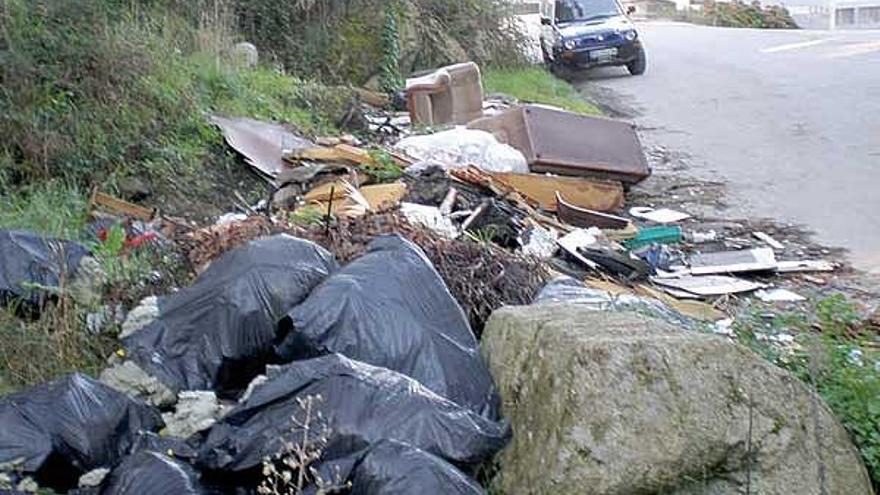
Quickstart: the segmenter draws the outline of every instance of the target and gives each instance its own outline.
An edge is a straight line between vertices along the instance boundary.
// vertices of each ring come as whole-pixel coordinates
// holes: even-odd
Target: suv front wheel
[[[646,56],[645,52],[643,48],[639,48],[636,59],[628,63],[626,66],[631,75],[641,75],[645,72],[647,63]]]

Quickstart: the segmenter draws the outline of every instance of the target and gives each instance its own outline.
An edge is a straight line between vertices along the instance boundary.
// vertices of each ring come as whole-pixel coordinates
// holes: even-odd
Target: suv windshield
[[[560,23],[591,20],[620,15],[623,15],[616,0],[556,0],[556,21]]]

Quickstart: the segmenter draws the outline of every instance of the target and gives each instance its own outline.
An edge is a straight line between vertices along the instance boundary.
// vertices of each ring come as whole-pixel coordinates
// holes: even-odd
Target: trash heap
[[[509,424],[499,418],[499,398],[466,316],[423,251],[413,243],[397,235],[378,236],[364,251],[342,267],[330,252],[313,243],[284,233],[247,242],[212,261],[191,286],[147,302],[132,312],[121,337],[121,348],[99,380],[76,374],[0,398],[0,464],[11,487],[29,482],[66,492],[78,487],[81,493],[220,493],[252,492],[262,483],[275,483],[266,474],[303,471],[303,485],[346,488],[357,479],[359,493],[390,493],[399,485],[415,493],[451,483],[462,493],[482,493],[470,476],[510,440]],[[388,473],[393,467],[418,460],[425,465],[413,471]]]
[[[198,275],[192,286],[146,300],[127,314],[117,351],[98,381],[78,374],[0,398],[0,486],[42,486],[80,493],[271,493],[281,485],[324,493],[340,489],[362,494],[407,493],[484,493],[473,477],[511,438],[491,375],[480,353],[479,337],[490,314],[501,306],[564,302],[601,309],[643,309],[686,326],[695,320],[717,322],[720,332],[730,328],[725,309],[733,296],[750,293],[769,303],[799,301],[799,294],[770,287],[771,278],[785,273],[834,270],[833,264],[813,259],[781,259],[787,247],[765,232],[753,233],[762,248],[698,228],[689,214],[670,208],[626,207],[627,192],[651,173],[634,127],[627,123],[535,105],[514,105],[503,99],[483,102],[478,67],[469,63],[410,81],[404,114],[376,107],[367,111],[376,145],[354,136],[307,138],[280,124],[233,117],[212,117],[228,143],[271,188],[266,201],[241,207],[210,226],[194,229],[177,220],[97,192],[91,202],[116,216],[165,226],[133,237],[132,242],[167,242],[186,252]],[[2,232],[0,296],[41,303],[21,287],[59,285],[60,273],[77,272],[88,250],[24,233]],[[366,101],[385,101],[363,90]]]

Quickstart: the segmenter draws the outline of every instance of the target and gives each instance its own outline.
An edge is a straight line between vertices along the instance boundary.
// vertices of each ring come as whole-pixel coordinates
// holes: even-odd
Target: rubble
[[[157,378],[149,374],[142,368],[132,361],[124,360],[124,361],[112,363],[100,373],[100,381],[118,391],[142,400],[151,405],[158,407],[166,407],[174,404],[176,400],[176,394],[170,387],[165,385]]]
[[[178,399],[173,412],[163,413],[162,418],[165,424],[164,434],[175,437],[187,438],[197,433],[208,429],[223,417],[227,409],[219,403],[216,394],[212,391],[183,391],[178,394]]]
[[[159,317],[160,313],[158,305],[158,298],[154,296],[150,296],[141,301],[138,305],[129,312],[122,324],[120,332],[118,336],[121,340],[130,336],[137,331],[151,323]]]

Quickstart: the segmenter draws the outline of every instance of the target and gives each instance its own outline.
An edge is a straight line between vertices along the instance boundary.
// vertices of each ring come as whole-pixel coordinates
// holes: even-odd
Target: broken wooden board
[[[774,252],[771,248],[759,248],[745,251],[728,251],[712,253],[702,253],[691,256],[689,263],[691,267],[691,275],[709,275],[716,274],[772,271],[776,270],[778,265]]]
[[[679,291],[683,291],[692,294],[705,297],[750,292],[757,290],[765,286],[754,282],[733,277],[721,276],[685,276],[678,278],[664,278],[652,277],[651,281],[657,285]]]
[[[366,186],[357,189],[362,199],[366,201],[370,212],[380,212],[388,210],[398,205],[406,194],[407,186],[403,183],[391,183]],[[348,191],[350,187],[342,180],[334,184],[333,203],[330,207],[331,212],[336,214],[352,206],[351,202],[347,201],[351,195]],[[326,212],[330,197],[328,188],[322,200],[312,200],[306,199],[307,203],[319,204]]]
[[[108,213],[121,217],[127,217],[145,221],[151,221],[155,216],[155,210],[146,208],[100,192],[95,188],[90,199],[89,212],[97,208],[101,209]]]
[[[557,217],[563,222],[577,227],[584,228],[596,227],[604,229],[612,229],[617,230],[624,229],[631,223],[627,219],[609,214],[578,207],[569,203],[558,191],[557,194]]]
[[[494,173],[492,176],[500,182],[517,191],[528,200],[544,210],[551,212],[557,212],[557,193],[561,194],[569,204],[582,208],[603,212],[615,211],[623,207],[625,199],[623,187],[620,182],[574,177],[561,177],[536,174]]]
[[[325,202],[331,200],[331,191],[333,191],[332,196],[334,201],[346,197],[345,185],[350,184],[357,188],[369,181],[369,176],[362,173],[353,173],[336,180],[331,180],[318,185],[309,190],[303,197],[303,200],[307,202]]]

